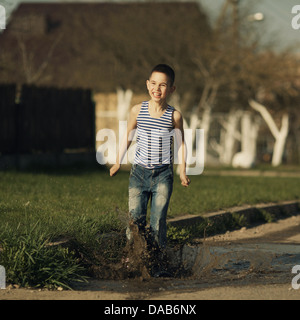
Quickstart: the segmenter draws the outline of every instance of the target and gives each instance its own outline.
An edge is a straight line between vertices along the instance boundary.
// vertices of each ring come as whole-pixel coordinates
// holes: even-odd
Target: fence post
[[[6,274],[5,269],[1,264],[0,266],[0,289],[6,289]]]
[[[0,29],[6,29],[6,10],[4,6],[0,5]]]

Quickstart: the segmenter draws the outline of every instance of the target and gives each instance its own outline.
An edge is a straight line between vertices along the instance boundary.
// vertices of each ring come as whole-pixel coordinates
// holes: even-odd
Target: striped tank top
[[[149,102],[146,101],[142,103],[141,109],[137,117],[137,143],[134,163],[150,169],[160,168],[173,162],[173,153],[172,149],[173,141],[173,118],[172,116],[175,109],[169,105],[162,116],[159,118],[155,118],[151,117],[148,108]]]

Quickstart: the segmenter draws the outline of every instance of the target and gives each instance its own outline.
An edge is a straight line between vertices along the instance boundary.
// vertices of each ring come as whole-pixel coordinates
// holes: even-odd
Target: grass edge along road
[[[106,250],[104,256],[110,262],[120,259],[120,250],[115,249],[124,246],[124,239],[120,237],[111,243],[104,242],[102,235],[111,232],[123,232],[127,216],[127,202],[128,172],[121,172],[112,180],[104,170],[87,170],[87,171],[51,172],[38,173],[10,171],[0,172],[0,241],[1,251],[0,264],[6,267],[8,281],[24,286],[59,287],[69,288],[71,281],[84,281],[86,269],[82,262],[95,260],[95,252],[105,244]],[[259,203],[265,203],[299,199],[300,189],[299,178],[281,177],[245,177],[235,176],[204,175],[200,176],[192,176],[192,184],[188,189],[180,186],[179,180],[175,175],[174,188],[168,216],[173,217],[189,214],[201,215],[208,212],[215,211],[245,204],[253,205]],[[189,229],[170,227],[168,233],[169,242],[180,243],[190,240],[195,233],[213,231],[214,227],[204,219],[202,224]],[[225,228],[242,226],[245,222],[242,217],[237,216],[227,224]],[[71,240],[68,247],[49,245],[63,238]],[[262,217],[267,221],[271,217],[266,215]]]

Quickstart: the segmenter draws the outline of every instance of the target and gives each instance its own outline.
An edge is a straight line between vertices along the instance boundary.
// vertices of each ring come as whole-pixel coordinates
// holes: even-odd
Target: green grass
[[[14,222],[26,219],[28,217],[41,219],[52,220],[65,223],[64,222],[82,215],[92,218],[100,218],[106,220],[107,224],[115,223],[115,221],[110,222],[113,215],[117,213],[119,208],[126,211],[127,203],[127,183],[126,174],[121,174],[120,179],[112,181],[102,172],[98,172],[78,173],[62,175],[39,173],[35,174],[23,172],[0,172],[0,212],[2,221]]]
[[[11,171],[5,172],[0,172],[0,217],[2,222],[7,221],[13,223],[30,217],[34,219],[42,219],[62,221],[69,220],[83,215],[92,219],[102,219],[110,229],[115,223],[119,216],[127,212],[128,194],[128,172],[121,172],[113,178],[109,177],[108,172],[92,170],[84,172],[69,172],[65,174],[18,172]],[[187,188],[183,188],[180,184],[179,178],[175,175],[173,192],[169,209],[169,218],[187,214],[201,214],[238,205],[273,202],[299,199],[300,191],[299,178],[271,177],[202,176],[201,176],[191,176],[192,184]]]
[[[123,171],[113,178],[109,177],[107,170],[76,170],[35,172],[0,171],[0,246],[1,250],[0,263],[8,268],[8,281],[26,286],[36,286],[49,287],[62,286],[66,288],[70,287],[70,280],[83,280],[82,269],[77,262],[79,257],[91,261],[97,248],[104,247],[108,250],[105,255],[111,260],[118,258],[118,253],[114,253],[114,243],[109,252],[107,244],[103,242],[100,235],[107,232],[124,230],[127,217],[128,187],[129,173]],[[240,205],[274,202],[280,202],[286,200],[298,200],[300,193],[300,178],[270,177],[249,177],[200,175],[202,176],[191,176],[192,184],[187,188],[183,188],[180,184],[179,177],[175,176],[173,193],[169,207],[168,218],[189,214],[200,215],[205,213]],[[53,247],[49,246],[50,242],[62,238],[72,239],[75,250],[64,248],[60,246]],[[184,241],[189,238],[189,232],[171,229],[169,233],[170,239]],[[56,274],[55,270],[65,270]],[[42,278],[36,277],[43,274]]]
[[[0,259],[1,265],[5,265],[7,281],[17,284],[24,287],[45,287],[50,289],[59,287],[71,289],[70,285],[72,281],[86,281],[85,268],[79,262],[78,256],[76,258],[75,252],[66,247],[49,245],[50,236],[39,221],[31,225],[27,224],[22,230],[12,228],[7,224],[0,231],[1,254]]]
[[[192,182],[188,188],[182,188],[177,180],[175,184],[170,207],[170,216],[176,216],[184,214],[196,214],[196,215],[228,208],[245,204],[252,204],[274,202],[299,199],[300,193],[300,178],[270,177],[247,177],[225,176],[202,176],[191,176]]]

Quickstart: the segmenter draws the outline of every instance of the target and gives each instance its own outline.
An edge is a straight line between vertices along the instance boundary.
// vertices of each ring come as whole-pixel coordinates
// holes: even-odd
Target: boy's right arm
[[[116,175],[119,170],[121,166],[122,160],[126,153],[131,143],[133,137],[128,136],[133,134],[133,130],[136,129],[137,125],[137,117],[139,113],[141,108],[141,104],[140,104],[133,106],[130,112],[129,123],[128,121],[127,130],[127,134],[125,135],[123,140],[119,151],[117,155],[116,163],[110,168],[110,176],[112,176]]]

